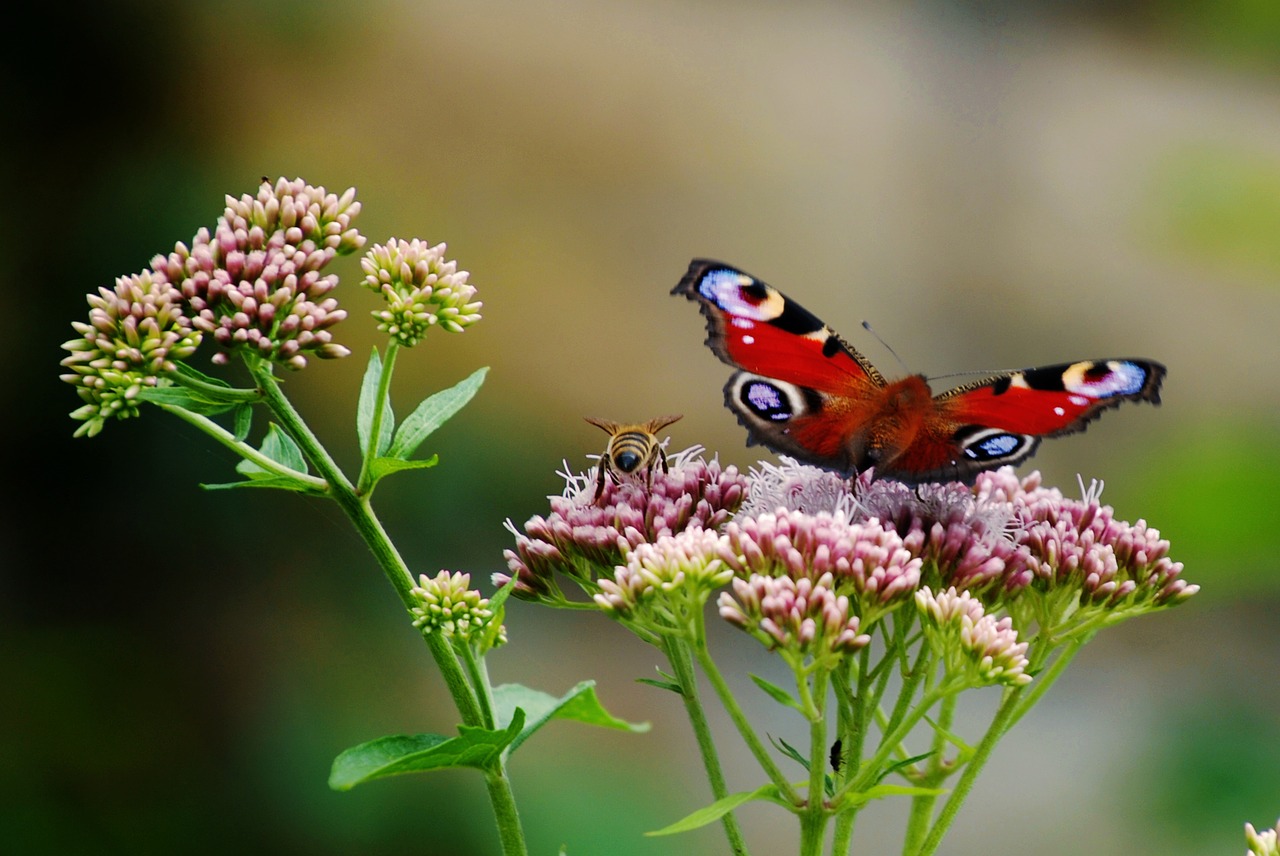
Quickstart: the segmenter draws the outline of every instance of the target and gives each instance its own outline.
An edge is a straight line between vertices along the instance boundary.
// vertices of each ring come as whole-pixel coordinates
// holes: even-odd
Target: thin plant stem
[[[713,736],[702,705],[687,643],[675,636],[662,636],[661,646],[671,666],[673,674],[680,687],[682,699],[694,733],[714,798],[718,801],[728,796],[727,785],[715,746]],[[722,816],[721,821],[732,852],[736,856],[746,856],[748,851],[741,828],[733,812],[729,812]]]
[[[915,853],[915,856],[927,856],[935,852],[973,786],[979,773],[992,753],[1000,738],[1007,730],[1024,687],[1017,687],[1007,690],[992,722],[942,809],[938,818],[930,830],[928,835]]]
[[[801,836],[799,856],[820,856],[830,814],[825,803],[825,791],[826,729],[825,714],[828,674],[825,669],[815,669],[813,677],[813,689],[806,700],[812,708],[808,715],[810,722],[809,777],[806,809],[800,814]],[[807,688],[807,678],[802,681]]]
[[[931,856],[936,850],[1000,738],[1031,708],[1056,681],[1090,637],[1076,637],[1067,642],[1052,664],[1037,675],[1032,689],[1024,694],[1025,686],[1014,688],[1008,691],[989,729],[970,760],[924,842],[918,851],[918,856]],[[1045,650],[1041,657],[1041,662],[1052,652]]]
[[[783,775],[754,731],[721,673],[711,657],[706,644],[705,619],[697,615],[698,629],[693,646],[694,655],[732,721],[759,764],[779,791],[782,798],[793,806],[800,805],[800,798],[794,787]]]
[[[503,763],[497,770],[485,774],[486,786],[497,824],[499,836],[504,856],[527,856],[528,852],[513,792]]]
[[[917,784],[934,791],[948,775],[944,756],[948,743],[947,735],[951,728],[959,695],[949,695],[942,700],[934,732],[930,757],[927,762],[925,771]],[[903,856],[917,851],[928,830],[938,798],[937,792],[913,797],[904,841]]]
[[[236,439],[232,433],[205,416],[176,405],[157,403],[158,407],[199,428],[218,442],[265,470],[280,476],[296,480],[307,485],[316,493],[324,494],[329,492],[329,483],[324,479],[294,470],[268,457],[248,444]]]
[[[870,687],[872,683],[869,646],[864,646],[859,653],[859,664],[856,690],[849,704],[849,722],[840,724],[840,735],[845,760],[843,776],[848,777],[860,769],[870,717],[868,708]],[[842,811],[837,815],[833,838],[832,853],[837,855],[849,853],[858,812],[861,806],[855,806]],[[840,682],[836,687],[838,696],[849,692],[848,683]],[[844,715],[844,704],[840,713]]]
[[[492,694],[483,657],[477,657],[471,644],[465,642],[455,648],[458,652],[478,704],[482,723],[486,728],[493,729],[498,727]]]

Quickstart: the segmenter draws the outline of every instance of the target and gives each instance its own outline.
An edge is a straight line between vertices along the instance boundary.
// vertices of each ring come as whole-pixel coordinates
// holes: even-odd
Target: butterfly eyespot
[[[777,317],[783,310],[783,299],[780,295],[765,288],[753,279],[733,270],[722,269],[710,271],[697,286],[698,292],[737,320],[744,319],[767,321]]]
[[[782,390],[772,384],[756,381],[744,385],[741,394],[742,403],[752,410],[757,415],[771,421],[786,421],[794,415],[788,399]]]
[[[988,462],[1008,459],[1034,446],[1035,438],[1025,435],[1013,433],[997,429],[988,429],[958,432],[957,439],[965,456],[974,462]]]

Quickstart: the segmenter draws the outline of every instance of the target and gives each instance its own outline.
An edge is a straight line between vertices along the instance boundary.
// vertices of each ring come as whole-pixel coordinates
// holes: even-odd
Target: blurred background
[[[703,347],[704,323],[693,306],[667,295],[694,255],[724,259],[787,291],[893,375],[1011,368],[1101,356],[1149,356],[1169,365],[1162,408],[1124,406],[1079,435],[1046,443],[1033,465],[1070,494],[1078,476],[1103,479],[1118,516],[1159,526],[1202,593],[1186,606],[1102,633],[999,749],[954,827],[943,853],[1238,854],[1245,820],[1269,827],[1280,813],[1280,578],[1275,567],[1280,416],[1280,5],[1252,0],[791,3],[770,2],[126,3],[34,7],[6,50],[5,299],[7,506],[0,526],[0,851],[19,853],[491,854],[497,850],[480,777],[465,771],[398,779],[337,795],[324,782],[341,749],[386,733],[450,732],[456,717],[392,591],[334,506],[281,493],[201,491],[198,484],[228,481],[235,460],[193,429],[156,411],[73,442],[75,390],[57,380],[62,343],[87,310],[83,296],[216,222],[226,194],[254,193],[263,174],[358,190],[363,235],[446,241],[484,300],[484,321],[459,337],[437,332],[399,361],[394,394],[401,410],[485,364],[493,368],[477,399],[426,444],[441,465],[384,482],[376,506],[414,568],[470,570],[485,590],[510,540],[501,523],[544,512],[563,459],[580,471],[605,440],[583,415],[633,421],[679,411],[672,448],[699,443],[742,468],[759,459],[721,400],[727,369]],[[614,714],[654,725],[640,737],[555,722],[516,755],[511,770],[534,854],[724,853],[718,827],[670,840],[642,837],[710,801],[685,720],[673,697],[633,681],[652,674],[656,656],[606,619],[516,604],[507,613],[511,644],[490,658],[492,674],[558,694],[591,677]],[[334,263],[350,318],[337,329],[355,356],[288,376],[288,393],[344,464],[355,462],[353,411],[377,307],[352,256]],[[799,723],[775,712],[745,678],[774,669],[760,648],[725,630],[714,641],[772,734],[797,742]],[[796,825],[776,807],[757,803],[740,812],[756,854],[793,849]],[[884,803],[859,821],[859,853],[898,852],[903,807]],[[760,783],[751,761],[725,729],[724,750],[733,790]],[[866,318],[902,358],[902,366],[858,326]]]

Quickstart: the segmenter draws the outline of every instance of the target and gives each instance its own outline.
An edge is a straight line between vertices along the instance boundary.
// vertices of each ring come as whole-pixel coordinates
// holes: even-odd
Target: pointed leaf
[[[285,476],[270,475],[261,477],[251,478],[244,481],[212,484],[201,483],[200,487],[205,490],[222,490],[240,488],[265,488],[280,489],[313,495],[323,495],[323,491],[318,491],[310,485],[297,479]]]
[[[483,382],[489,368],[485,367],[474,372],[467,378],[450,388],[433,394],[421,403],[404,421],[396,433],[386,455],[407,459],[430,434],[450,418],[472,398]]]
[[[217,415],[233,408],[236,403],[216,401],[202,394],[183,387],[170,386],[166,387],[147,387],[140,390],[138,395],[140,399],[154,403],[175,406],[203,415]]]
[[[936,753],[932,751],[907,758],[896,762],[885,769],[875,780],[877,784],[890,775],[923,760],[927,759]]]
[[[524,725],[524,713],[517,709],[508,727],[498,731],[459,725],[460,736],[453,738],[432,734],[387,736],[347,749],[335,759],[329,780],[331,789],[344,791],[362,783],[395,775],[439,769],[462,767],[491,769],[499,763],[503,752],[519,734]]]
[[[210,376],[203,373],[191,366],[182,362],[175,363],[175,373],[194,380],[198,382],[212,386],[221,387],[231,390],[231,385],[221,378]]]
[[[928,725],[941,735],[959,750],[958,765],[965,763],[971,758],[975,750],[972,746],[951,730],[944,728],[931,717],[925,716],[924,718]]]
[[[435,466],[438,462],[438,455],[432,455],[430,459],[416,460],[405,460],[389,457],[377,457],[370,466],[371,483],[375,483],[382,478],[395,472],[412,469],[423,469]]]
[[[248,436],[252,424],[253,408],[245,403],[236,408],[233,414],[233,422],[234,426],[233,433],[236,441],[243,442]]]
[[[297,443],[274,423],[271,423],[260,450],[262,454],[274,461],[296,471],[304,473],[308,471],[305,459]],[[279,478],[278,474],[270,472],[246,458],[237,465],[236,471],[251,478]]]
[[[670,691],[678,695],[683,696],[683,688],[678,684],[673,682],[654,679],[642,678],[637,678],[636,682],[652,686],[661,689]]]
[[[504,684],[493,689],[496,718],[499,724],[507,722],[515,711],[525,711],[527,722],[522,733],[511,743],[512,753],[531,735],[552,719],[574,720],[587,724],[640,733],[650,730],[649,723],[630,723],[612,716],[603,707],[596,696],[593,681],[583,681],[560,698],[517,684]]]
[[[679,821],[661,829],[644,833],[648,836],[664,836],[693,830],[713,822],[740,806],[752,801],[763,800],[785,805],[785,800],[780,796],[777,785],[770,783],[754,791],[732,794],[692,813]]]
[[[375,347],[372,352],[362,383],[359,395],[357,414],[357,430],[359,446],[362,456],[368,454],[370,434],[379,385],[381,380],[382,366],[380,355]],[[385,454],[394,430],[394,419],[388,394],[384,407],[377,447],[374,455],[381,456]]]
[[[893,796],[919,797],[924,796],[939,796],[948,793],[948,789],[942,789],[881,784],[862,792],[848,792],[841,796],[832,806],[833,810],[838,811],[863,805],[871,800]]]
[[[769,740],[774,746],[778,750],[798,763],[807,770],[809,769],[809,762],[807,758],[781,738],[774,739],[771,735],[767,735]]]
[[[505,601],[510,597],[516,586],[518,581],[517,577],[513,575],[489,600],[489,608],[495,611],[504,607]]]
[[[748,677],[762,690],[777,702],[783,705],[794,709],[803,712],[801,704],[789,693],[785,690],[756,675],[752,674]]]

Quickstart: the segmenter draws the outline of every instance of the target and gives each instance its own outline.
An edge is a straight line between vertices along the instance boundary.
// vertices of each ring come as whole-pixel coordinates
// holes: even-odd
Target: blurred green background
[[[123,3],[29,8],[35,23],[10,29],[6,82],[4,324],[8,507],[0,526],[0,851],[16,853],[492,854],[497,850],[479,777],[462,772],[395,780],[336,795],[324,785],[331,759],[346,746],[386,733],[450,730],[454,720],[424,651],[376,567],[333,506],[284,494],[201,492],[198,483],[226,481],[235,460],[192,429],[156,411],[73,442],[74,390],[57,380],[62,343],[86,311],[83,296],[216,221],[224,194],[254,193],[263,174],[358,190],[365,236],[445,240],[485,302],[484,321],[461,336],[435,335],[401,359],[395,393],[401,408],[487,364],[493,368],[478,398],[429,442],[441,466],[384,483],[377,499],[386,523],[414,568],[471,570],[480,581],[502,567],[503,521],[542,512],[562,459],[581,470],[604,438],[582,415],[628,420],[681,411],[672,446],[700,443],[741,467],[755,460],[719,392],[728,371],[703,346],[702,318],[668,293],[694,255],[724,258],[799,298],[887,371],[935,375],[1103,356],[1151,356],[1169,364],[1163,408],[1123,407],[1079,435],[1047,443],[1034,462],[1052,485],[1100,477],[1119,515],[1160,526],[1203,593],[1185,607],[1105,632],[1000,747],[946,843],[943,853],[1192,854],[1241,852],[1243,822],[1269,826],[1280,813],[1280,584],[1275,565],[1280,417],[1280,5],[1262,1],[793,3],[526,2]],[[533,852],[546,855],[723,853],[717,829],[669,840],[641,837],[708,800],[688,730],[672,697],[633,682],[652,673],[656,656],[606,620],[515,604],[507,615],[512,644],[491,658],[493,675],[558,693],[591,676],[614,714],[655,725],[642,737],[552,724],[511,765]],[[337,329],[356,356],[288,376],[288,392],[345,463],[354,461],[353,403],[374,334],[354,257],[336,262],[350,319]],[[773,669],[757,646],[724,630],[718,649],[772,735],[795,739],[797,725],[749,690],[745,674]],[[794,848],[795,825],[774,806],[754,805],[741,813],[757,854]],[[860,822],[861,853],[897,852],[903,807],[886,803]],[[726,730],[726,764],[735,790],[759,781]],[[858,327],[866,318],[902,357],[906,370]]]

